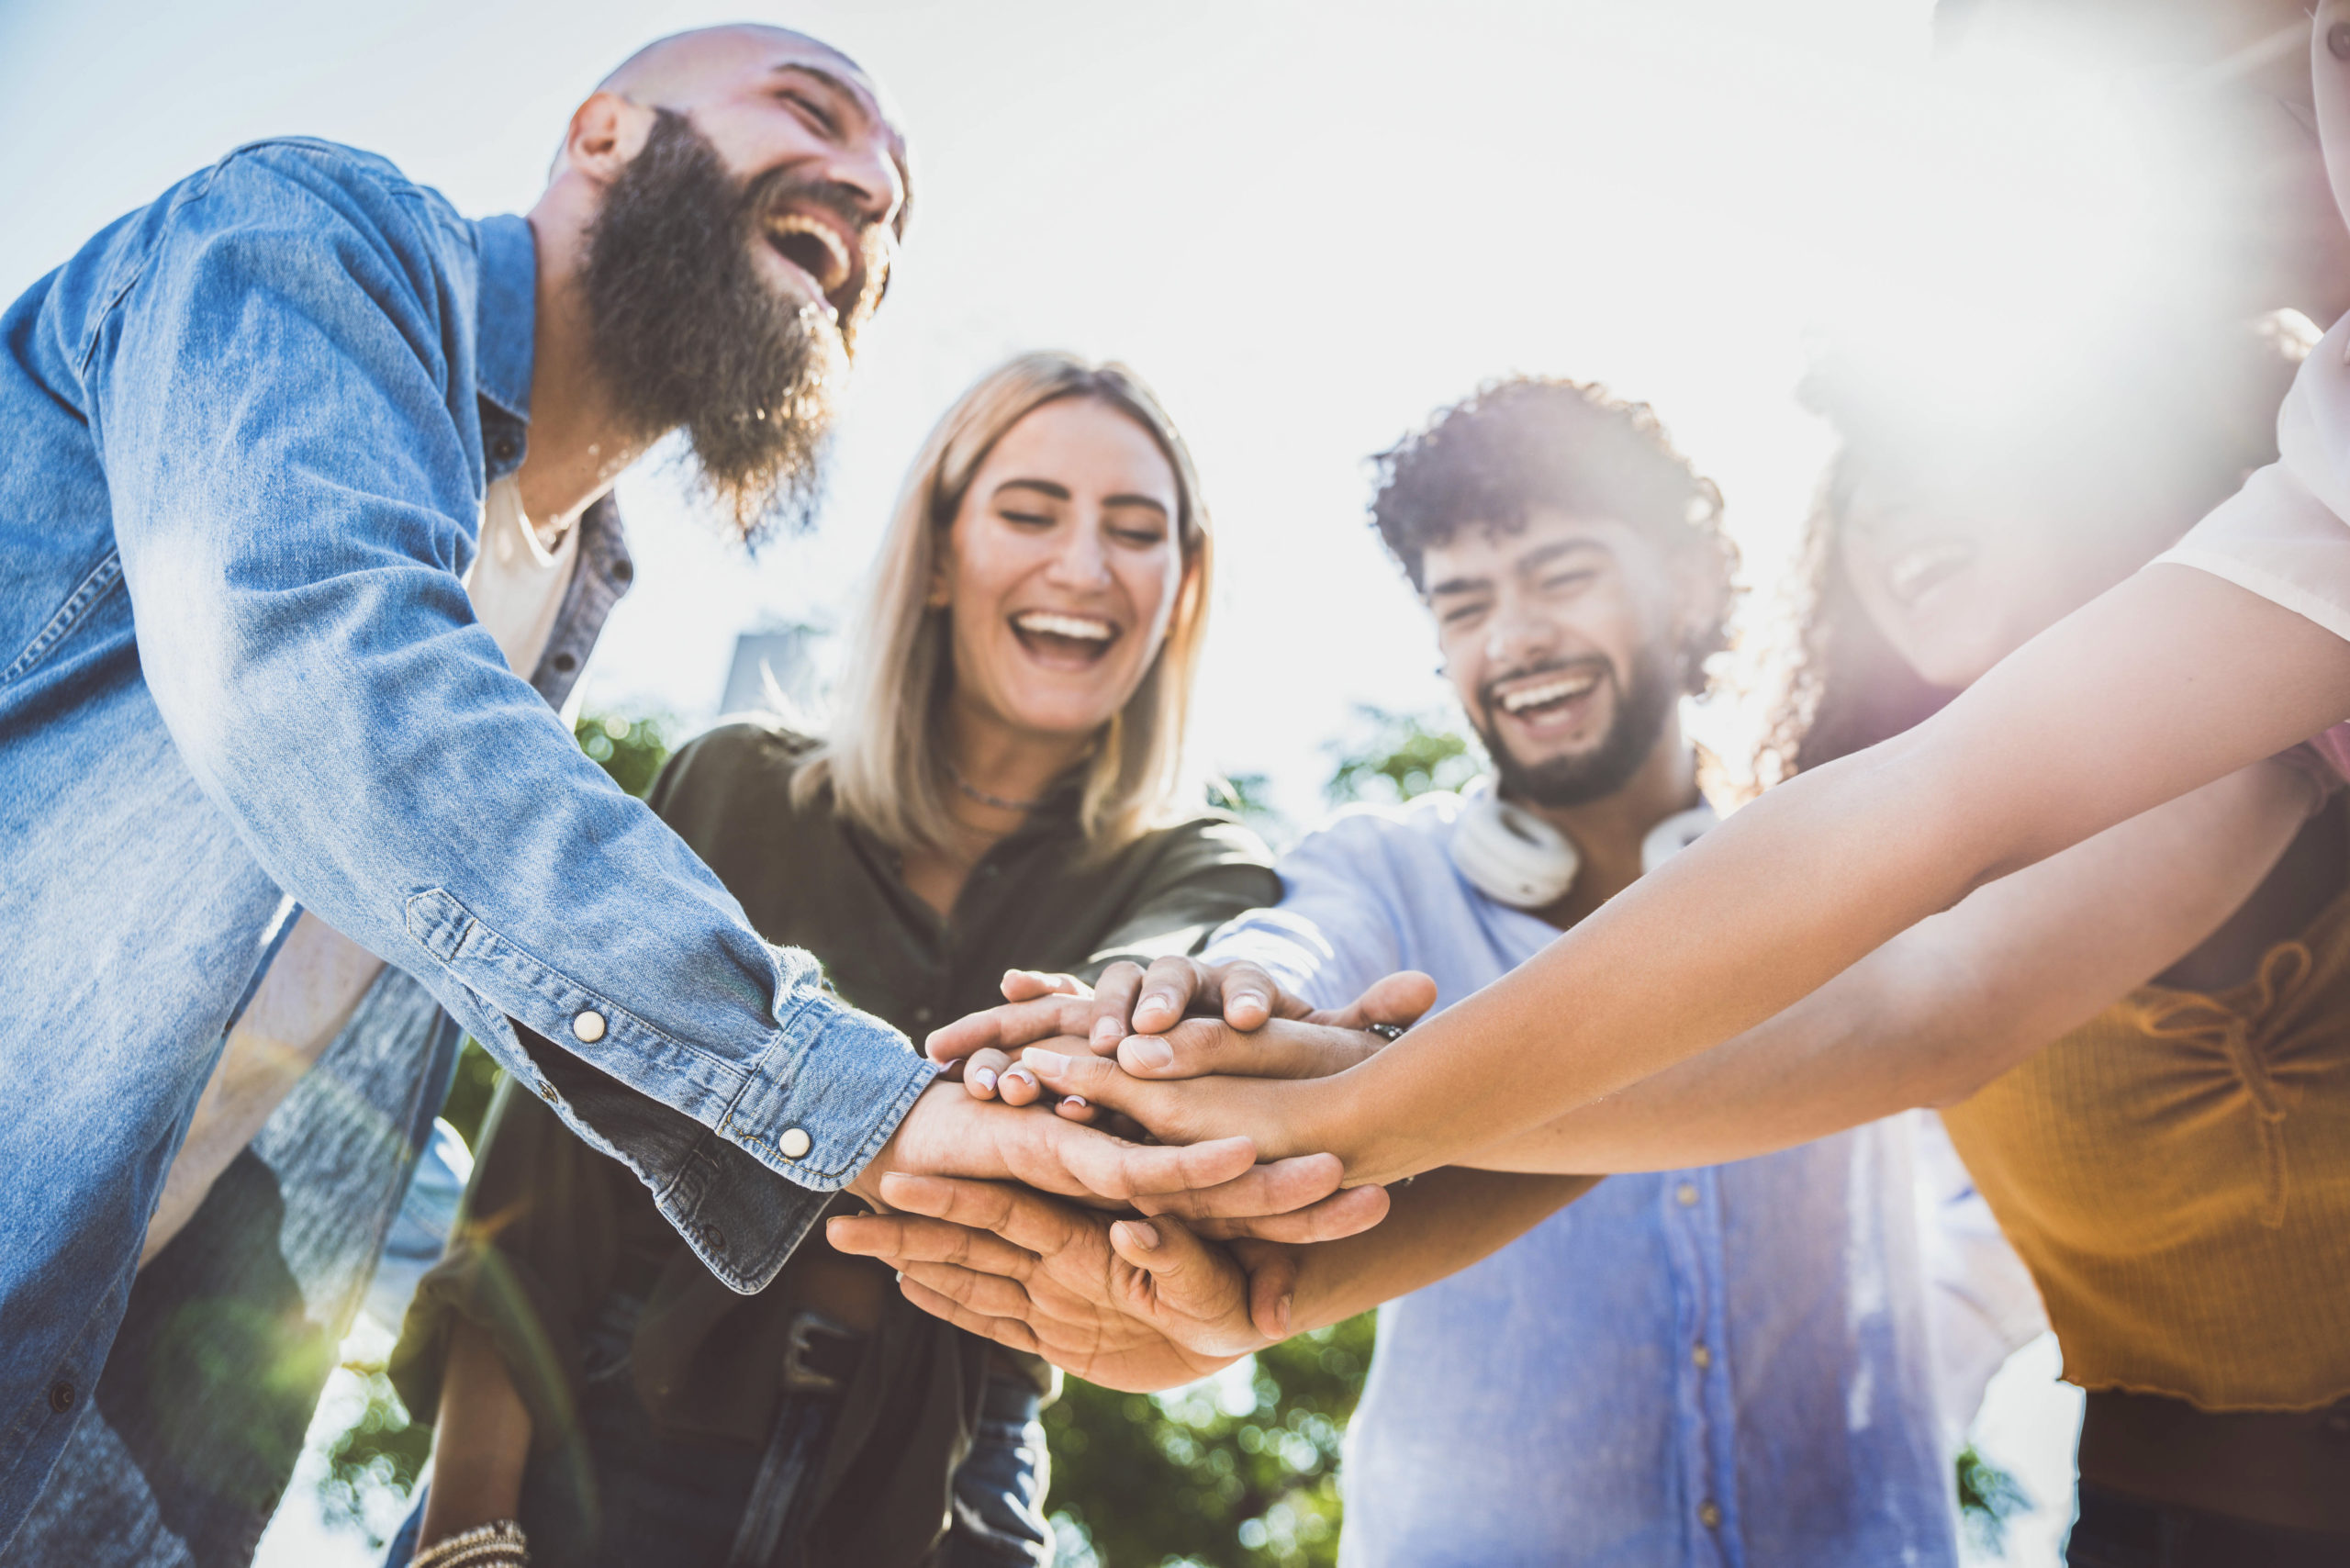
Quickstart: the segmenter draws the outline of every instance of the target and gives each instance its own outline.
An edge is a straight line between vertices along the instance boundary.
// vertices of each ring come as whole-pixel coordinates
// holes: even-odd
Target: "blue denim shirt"
[[[521,219],[468,220],[377,158],[312,140],[251,145],[107,228],[0,319],[0,898],[9,941],[0,1039],[0,1540],[47,1464],[105,1354],[154,1195],[223,1036],[297,903],[408,972],[591,1143],[631,1164],[715,1274],[746,1292],[771,1280],[826,1200],[874,1156],[933,1073],[898,1034],[830,997],[808,956],[762,943],[722,888],[648,810],[613,787],[474,619],[463,588],[487,482],[520,465],[528,432],[536,258]],[[778,1142],[795,1127],[811,1140],[796,1160]]]
[[[1346,1440],[1342,1568],[1955,1568],[1953,1476],[1942,1449],[1907,1123],[1894,1120],[1735,1165],[1614,1177],[1482,1262],[1381,1308],[1376,1355]],[[1544,922],[1481,895],[1452,868],[1448,847],[1459,798],[1438,794],[1399,810],[1348,812],[1281,859],[1282,903],[1233,922],[1210,944],[1210,958],[1254,958],[1317,1006],[1341,1005],[1376,978],[1404,968],[1430,973],[1447,1007],[1513,969],[1557,935]]]

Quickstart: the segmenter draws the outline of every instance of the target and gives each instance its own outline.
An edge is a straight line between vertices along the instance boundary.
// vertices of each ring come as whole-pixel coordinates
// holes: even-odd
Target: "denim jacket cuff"
[[[813,991],[784,1020],[775,1043],[757,1064],[716,1131],[775,1173],[814,1192],[831,1193],[845,1186],[876,1157],[940,1069],[912,1050],[903,1036],[880,1020],[849,1007],[826,992]]]

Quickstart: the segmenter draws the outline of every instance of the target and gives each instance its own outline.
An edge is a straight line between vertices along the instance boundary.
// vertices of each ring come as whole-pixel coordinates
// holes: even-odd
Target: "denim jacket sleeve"
[[[475,547],[482,478],[468,225],[382,164],[325,146],[279,143],[234,154],[155,219],[92,330],[84,364],[142,666],[158,707],[191,771],[283,889],[356,940],[418,976],[469,1030],[591,1143],[630,1164],[715,1273],[740,1291],[763,1287],[834,1192],[871,1160],[933,1073],[898,1033],[831,996],[812,958],[761,941],[732,897],[654,814],[607,780],[475,620],[459,577]]]

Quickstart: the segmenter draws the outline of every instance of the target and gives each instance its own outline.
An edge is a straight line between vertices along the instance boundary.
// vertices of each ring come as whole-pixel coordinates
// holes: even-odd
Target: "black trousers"
[[[2350,1563],[2350,1534],[2288,1529],[2194,1508],[2159,1505],[2085,1484],[2079,1489],[2078,1515],[2067,1548],[2067,1568],[2344,1568]]]

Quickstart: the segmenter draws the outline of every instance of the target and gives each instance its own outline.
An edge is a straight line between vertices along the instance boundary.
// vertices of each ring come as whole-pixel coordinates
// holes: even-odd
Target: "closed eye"
[[[840,133],[837,118],[830,110],[805,92],[786,88],[776,95],[782,100],[800,109],[828,136],[836,136]]]
[[[1017,511],[999,508],[999,515],[1008,521],[1027,526],[1049,526],[1054,519],[1045,515]]]

